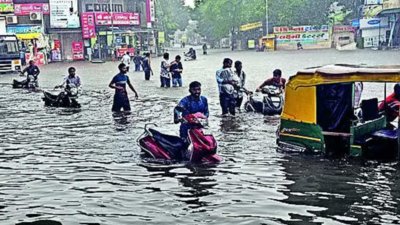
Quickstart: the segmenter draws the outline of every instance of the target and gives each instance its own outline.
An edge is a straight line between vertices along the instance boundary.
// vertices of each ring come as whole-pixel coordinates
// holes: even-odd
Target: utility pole
[[[269,9],[268,4],[268,0],[266,0],[266,34],[268,37],[269,33],[269,11],[268,13]]]
[[[114,61],[116,46],[115,44],[114,29],[113,13],[113,0],[110,0],[111,16],[111,21],[112,37],[112,60]]]

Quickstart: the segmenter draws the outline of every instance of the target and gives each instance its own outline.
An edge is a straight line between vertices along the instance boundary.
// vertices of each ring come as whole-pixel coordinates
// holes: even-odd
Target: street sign
[[[115,40],[115,44],[117,45],[121,45],[122,43],[122,38],[120,37],[116,37]]]

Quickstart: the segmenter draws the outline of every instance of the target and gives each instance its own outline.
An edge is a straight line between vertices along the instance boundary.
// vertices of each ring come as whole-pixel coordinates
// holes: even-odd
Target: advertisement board
[[[42,31],[42,27],[41,26],[33,25],[10,25],[8,26],[7,27],[7,33],[11,33],[16,34],[18,38],[23,39],[33,39],[38,38]]]
[[[14,11],[15,15],[19,16],[22,15],[30,15],[30,13],[35,12],[41,12],[45,15],[51,14],[50,13],[49,3],[32,3],[30,4],[14,4]]]
[[[320,26],[302,26],[284,27],[274,27],[274,32],[275,34],[284,33],[292,33],[311,32],[322,32],[326,33],[329,32],[329,26],[327,25],[324,25]]]
[[[252,23],[240,26],[240,31],[246,31],[262,27],[263,26],[262,22],[255,22],[257,23]]]
[[[53,28],[79,28],[80,24],[78,8],[77,0],[51,0],[49,1],[50,5],[50,27]]]
[[[38,53],[35,55],[34,55],[31,53],[25,53],[25,57],[27,62],[31,61],[31,60],[35,61],[35,64],[38,65],[44,65],[45,63],[45,58],[43,53]]]
[[[74,60],[84,60],[84,55],[83,42],[72,42],[73,59]]]
[[[383,9],[389,9],[400,8],[400,0],[385,0],[383,3]]]
[[[365,5],[364,7],[363,5],[362,14],[363,18],[371,18],[376,16],[383,10],[383,6],[381,5]]]
[[[158,39],[160,44],[163,43],[165,43],[165,32],[159,31],[158,34]]]
[[[335,26],[334,28],[334,32],[337,33],[353,32],[355,32],[355,27],[351,26]]]
[[[365,0],[364,3],[366,5],[378,5],[383,4],[383,1],[385,0]]]
[[[139,26],[140,22],[139,13],[123,13],[115,12],[117,13],[112,13],[113,19],[112,21],[111,18],[111,13],[105,12],[97,12],[95,13],[96,21],[96,25],[101,26],[111,26],[112,24],[122,26]]]
[[[298,33],[284,34],[280,34],[276,36],[276,39],[278,44],[291,43],[299,43],[297,42],[304,43],[310,43],[325,42],[329,42],[330,38],[329,33],[323,32],[313,32],[311,33]]]
[[[387,17],[383,17],[381,18],[377,18],[361,19],[360,22],[360,28],[363,29],[371,29],[384,28],[388,28],[389,26],[388,19]]]
[[[13,0],[0,0],[0,13],[10,12],[14,12]]]
[[[117,56],[118,58],[122,57],[128,52],[130,53],[128,54],[132,57],[134,56],[135,52],[136,51],[132,48],[120,48],[122,49],[117,49]]]
[[[248,40],[248,48],[250,49],[254,49],[255,47],[255,40]]]
[[[82,33],[83,39],[87,39],[94,38],[96,37],[95,28],[95,18],[94,13],[90,12],[85,12],[81,14]]]

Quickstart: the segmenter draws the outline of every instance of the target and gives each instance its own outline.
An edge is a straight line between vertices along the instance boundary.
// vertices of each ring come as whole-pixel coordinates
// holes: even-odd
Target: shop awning
[[[27,40],[34,39],[38,39],[41,34],[42,33],[27,33],[25,34],[16,34],[17,38],[20,39]]]
[[[395,14],[400,13],[400,8],[395,8],[393,9],[386,9],[384,10],[377,14],[379,15],[377,16],[390,14]]]

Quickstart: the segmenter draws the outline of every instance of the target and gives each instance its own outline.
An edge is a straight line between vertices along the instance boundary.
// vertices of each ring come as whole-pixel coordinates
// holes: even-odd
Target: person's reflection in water
[[[112,114],[115,122],[116,130],[118,131],[122,131],[126,130],[130,122],[128,119],[131,114],[131,112],[116,112]]]
[[[150,174],[150,178],[152,173],[158,178],[161,176],[171,178],[177,178],[177,181],[182,184],[184,188],[178,189],[173,189],[173,194],[177,196],[179,201],[183,202],[187,204],[189,208],[193,209],[197,209],[201,207],[207,206],[209,203],[200,200],[199,197],[209,196],[214,194],[213,188],[214,188],[218,185],[217,181],[213,177],[216,171],[214,170],[215,166],[207,165],[189,165],[176,164],[165,166],[166,165],[161,166],[158,164],[146,163],[138,164],[145,168]],[[182,170],[187,169],[183,173]],[[164,170],[164,173],[159,173]],[[186,171],[189,170],[190,172]]]
[[[241,123],[242,122],[239,117],[233,118],[235,117],[225,117],[221,119],[220,128],[221,126],[221,132],[224,133],[231,133],[238,132],[240,131]]]

